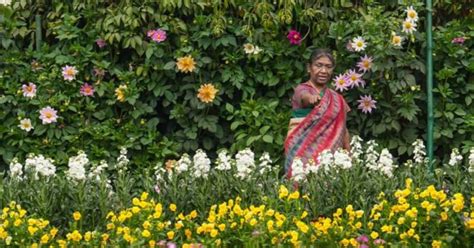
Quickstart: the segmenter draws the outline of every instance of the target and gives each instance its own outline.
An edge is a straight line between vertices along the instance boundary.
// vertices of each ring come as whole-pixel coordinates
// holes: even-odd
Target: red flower
[[[297,31],[292,29],[293,30],[290,30],[287,36],[288,39],[292,45],[300,45],[302,40],[301,34]]]

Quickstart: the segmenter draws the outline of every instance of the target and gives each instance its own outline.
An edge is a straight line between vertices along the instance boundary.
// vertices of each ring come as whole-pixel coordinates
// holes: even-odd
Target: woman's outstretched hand
[[[308,102],[311,105],[316,105],[321,99],[319,95],[309,95]]]

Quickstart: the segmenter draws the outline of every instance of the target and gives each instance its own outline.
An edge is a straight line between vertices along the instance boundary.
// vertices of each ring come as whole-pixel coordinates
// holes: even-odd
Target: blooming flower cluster
[[[84,96],[93,96],[95,91],[94,87],[93,86],[88,84],[89,83],[85,83],[81,86],[80,90],[80,94]]]
[[[147,32],[147,36],[155,42],[158,43],[160,43],[166,40],[167,36],[166,31],[165,31],[161,29],[158,29],[154,30],[150,30]]]
[[[21,120],[20,119],[20,124],[17,126],[21,129],[27,132],[28,132],[35,128],[33,127],[30,119],[29,118],[25,118]]]
[[[54,164],[54,160],[47,158],[40,154],[40,155],[29,154],[27,159],[25,161],[25,171],[31,171],[34,175],[34,179],[39,179],[39,175],[47,178],[50,177],[55,176],[56,172],[56,168]]]
[[[425,161],[426,157],[426,153],[424,144],[422,140],[421,139],[417,139],[412,145],[414,148],[413,154],[415,163],[423,164]]]
[[[23,96],[25,97],[32,98],[36,96],[37,87],[34,83],[30,82],[27,85],[23,84],[22,86]]]
[[[75,66],[71,66],[67,65],[62,68],[62,73],[64,80],[69,81],[71,81],[75,79],[78,72]]]
[[[213,205],[204,212],[199,212],[195,210],[183,211],[174,203],[162,203],[150,198],[148,193],[144,192],[138,197],[133,198],[130,207],[109,212],[105,217],[106,221],[104,231],[85,231],[81,229],[75,229],[83,218],[81,212],[75,211],[71,216],[73,229],[68,232],[51,226],[48,220],[33,218],[17,202],[12,202],[3,208],[0,218],[0,244],[5,246],[14,244],[22,246],[97,247],[117,246],[121,247],[145,244],[150,247],[193,247],[216,246],[227,244],[248,246],[245,244],[300,247],[310,244],[317,247],[378,247],[387,245],[402,246],[430,245],[434,247],[445,247],[455,238],[462,237],[470,241],[474,236],[474,197],[467,199],[460,192],[449,196],[442,190],[437,190],[433,185],[423,188],[414,188],[412,179],[406,178],[405,187],[397,190],[388,199],[382,191],[375,205],[367,211],[357,209],[351,204],[340,207],[328,215],[316,217],[306,209],[302,207],[311,200],[310,196],[297,190],[292,190],[283,185],[277,185],[277,195],[259,205],[253,205],[238,196]],[[453,238],[444,236],[452,230],[459,230]],[[240,243],[233,243],[237,237]]]
[[[416,30],[418,18],[418,13],[414,10],[413,6],[409,6],[405,11],[407,14],[407,16],[403,23],[402,27],[402,31],[408,34],[412,34]]]
[[[458,148],[454,148],[451,153],[449,162],[447,163],[451,166],[456,166],[460,164],[462,162],[463,158],[461,154],[459,152]]]
[[[216,95],[218,91],[218,89],[216,89],[214,85],[209,83],[210,84],[204,84],[200,86],[197,96],[199,100],[205,103],[210,103],[214,100]]]
[[[127,153],[128,153],[127,149],[124,147],[123,146],[120,150],[120,155],[117,157],[116,168],[119,172],[122,171],[122,172],[127,170],[127,167],[130,161],[129,160],[127,157]]]
[[[121,85],[117,88],[115,89],[115,93],[116,97],[119,102],[124,102],[126,98],[126,91],[128,87],[126,87],[128,86],[123,84]]]
[[[358,109],[361,109],[363,113],[371,113],[373,109],[377,108],[376,107],[376,101],[369,95],[363,95],[365,96],[361,96],[359,100],[357,100],[358,104],[359,102]]]
[[[393,172],[399,166],[394,163],[393,157],[387,149],[382,149],[381,154],[377,150],[378,145],[375,141],[371,140],[367,142],[367,147],[364,152],[361,143],[362,139],[358,136],[354,136],[351,141],[351,154],[344,150],[338,150],[333,153],[329,150],[326,150],[320,153],[316,162],[310,161],[305,165],[300,158],[295,158],[291,166],[292,179],[298,182],[304,181],[309,174],[314,173],[319,173],[321,170],[326,172],[351,169],[356,165],[362,165],[372,171],[380,173],[388,177],[393,177]],[[365,158],[362,160],[362,155]]]
[[[356,65],[357,69],[349,69],[344,73],[337,75],[334,79],[334,85],[336,90],[342,92],[352,88],[365,87],[366,83],[363,78],[364,74],[370,72],[373,66],[374,58],[369,56],[366,53],[363,57],[362,55]],[[363,113],[372,113],[373,110],[376,109],[376,101],[369,95],[363,95],[365,96],[360,96],[358,108],[362,110]],[[348,47],[349,51],[354,51],[359,52],[364,51],[367,46],[365,39],[359,36],[352,39],[352,41],[348,43]]]
[[[87,156],[84,151],[79,151],[77,156],[70,157],[69,159],[68,166],[69,168],[67,172],[67,176],[73,181],[81,181],[85,179],[86,179],[86,173],[85,166],[89,165],[89,160]]]
[[[231,170],[231,157],[228,153],[228,151],[224,149],[218,152],[218,156],[215,162],[216,166],[215,169],[221,171],[226,171]]]
[[[20,163],[19,162],[17,158],[13,158],[9,165],[10,171],[9,169],[9,173],[10,177],[15,179],[22,180],[23,178],[23,165]]]
[[[56,122],[58,117],[57,112],[58,111],[53,108],[52,108],[49,106],[43,108],[38,112],[40,113],[40,117],[38,117],[42,120],[42,124],[48,124]]]
[[[248,148],[238,152],[233,159],[229,154],[227,150],[222,150],[218,152],[218,156],[214,163],[215,166],[211,168],[212,163],[205,152],[199,149],[192,158],[187,154],[183,154],[178,161],[170,160],[165,163],[165,169],[161,166],[155,167],[155,173],[157,184],[154,191],[161,192],[164,186],[166,188],[167,181],[172,179],[173,175],[183,175],[180,177],[186,180],[191,180],[201,178],[208,178],[211,173],[224,173],[239,180],[247,180],[251,178],[256,178],[261,175],[265,175],[269,173],[273,173],[275,169],[272,165],[272,161],[268,153],[263,153],[259,158],[257,164],[253,151]]]
[[[457,37],[453,38],[451,42],[454,44],[460,44],[460,45],[464,44],[464,43],[466,39],[465,37]]]
[[[211,162],[207,155],[203,150],[199,149],[193,157],[193,164],[194,166],[193,171],[195,178],[207,178],[209,173],[210,169]]]
[[[96,39],[96,43],[99,48],[102,48],[106,46],[106,41],[100,38],[98,39]]]
[[[287,37],[290,43],[290,44],[295,45],[300,45],[302,41],[302,37],[300,33],[300,32],[296,31],[298,30],[291,29],[288,34]]]
[[[239,178],[243,179],[247,178],[250,174],[255,168],[255,161],[254,154],[248,147],[247,149],[240,151],[236,154],[236,164],[237,172],[236,176]]]
[[[354,37],[352,40],[351,46],[353,50],[357,52],[364,51],[367,46],[367,43],[364,38],[363,38],[359,36],[358,37]]]
[[[189,73],[193,72],[196,68],[196,63],[194,59],[191,55],[189,55],[182,57],[178,58],[176,64],[179,71],[185,73]]]
[[[468,167],[469,172],[474,173],[474,148],[471,148],[470,153],[468,160],[469,168]]]

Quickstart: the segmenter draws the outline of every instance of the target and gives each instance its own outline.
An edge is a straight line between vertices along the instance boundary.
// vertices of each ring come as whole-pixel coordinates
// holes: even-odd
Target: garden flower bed
[[[240,151],[233,157],[225,150],[219,152],[213,166],[207,154],[200,150],[192,157],[185,154],[178,160],[171,160],[159,165],[152,171],[129,171],[127,153],[124,148],[115,163],[108,165],[104,160],[98,163],[90,161],[84,152],[70,158],[67,170],[57,171],[53,160],[37,155],[27,159],[24,166],[16,160],[12,162],[10,173],[3,178],[0,196],[5,205],[1,219],[0,240],[5,244],[22,246],[27,245],[83,246],[87,247],[108,246],[114,247],[145,246],[189,247],[214,246],[232,247],[279,246],[304,246],[313,245],[317,247],[339,246],[352,247],[431,245],[435,247],[450,246],[464,246],[472,243],[474,236],[474,198],[472,193],[474,169],[474,148],[463,166],[463,158],[454,148],[450,163],[432,173],[427,168],[422,141],[416,141],[414,158],[399,166],[386,149],[381,149],[372,141],[362,144],[360,138],[353,137],[351,155],[341,151],[334,153],[325,152],[320,156],[318,170],[293,162],[293,178],[282,177],[273,165],[268,153],[257,159],[250,149]]]

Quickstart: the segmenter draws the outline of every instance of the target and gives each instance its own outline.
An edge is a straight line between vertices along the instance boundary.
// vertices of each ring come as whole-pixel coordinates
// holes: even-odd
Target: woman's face
[[[328,57],[324,56],[317,59],[312,61],[312,62],[308,67],[308,71],[310,76],[310,80],[314,83],[320,85],[324,85],[330,81],[334,67],[333,63],[331,61]]]

